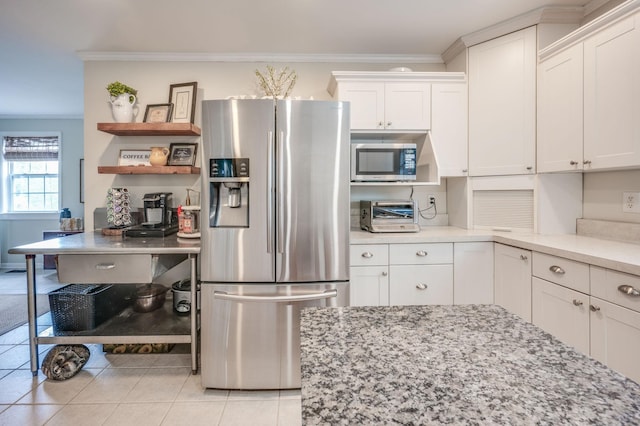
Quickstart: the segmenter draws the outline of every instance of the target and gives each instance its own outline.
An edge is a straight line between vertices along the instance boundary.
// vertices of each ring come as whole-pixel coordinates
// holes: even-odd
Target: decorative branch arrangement
[[[265,96],[276,98],[279,97],[287,98],[291,93],[298,77],[295,70],[291,70],[287,67],[281,70],[277,71],[271,66],[267,64],[265,73],[262,73],[258,70],[255,71],[259,86],[263,91]]]

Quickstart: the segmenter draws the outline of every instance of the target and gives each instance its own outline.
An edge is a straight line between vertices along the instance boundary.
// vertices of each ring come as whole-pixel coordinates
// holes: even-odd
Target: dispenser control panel
[[[210,178],[230,178],[249,177],[249,158],[229,158],[221,159],[218,158],[214,159],[210,159],[210,167],[209,174]]]

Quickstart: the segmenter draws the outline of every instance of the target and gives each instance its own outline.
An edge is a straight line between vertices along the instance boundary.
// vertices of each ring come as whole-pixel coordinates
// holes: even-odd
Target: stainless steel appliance
[[[143,195],[143,215],[144,221],[142,224],[129,228],[124,231],[124,236],[135,237],[163,237],[174,233],[178,231],[177,215],[175,209],[171,208],[172,193],[168,192],[160,192],[156,193],[148,193]]]
[[[393,232],[419,232],[420,228],[418,221],[418,206],[416,200],[396,201],[376,201],[360,200],[360,221],[361,229],[376,233]]]
[[[204,387],[231,389],[283,389],[300,387],[299,310],[308,306],[340,306],[348,304],[349,250],[349,109],[347,103],[325,101],[265,100],[216,100],[203,102],[203,172],[201,248],[201,343],[201,376]]]
[[[416,180],[417,143],[384,142],[378,143],[357,143],[351,144],[351,181],[409,181]]]

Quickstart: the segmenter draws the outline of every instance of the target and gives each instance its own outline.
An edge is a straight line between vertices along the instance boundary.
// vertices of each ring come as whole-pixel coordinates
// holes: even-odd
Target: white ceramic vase
[[[126,93],[120,95],[116,97],[111,97],[110,102],[112,106],[112,113],[114,118],[116,122],[124,123],[128,123],[133,121],[134,114],[133,109],[134,105],[136,101],[136,96]]]

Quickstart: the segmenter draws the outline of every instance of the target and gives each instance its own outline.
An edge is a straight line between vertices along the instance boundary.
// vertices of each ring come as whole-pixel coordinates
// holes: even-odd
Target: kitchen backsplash
[[[588,219],[577,219],[577,234],[590,237],[640,244],[640,224],[636,223],[616,222],[612,221]]]

